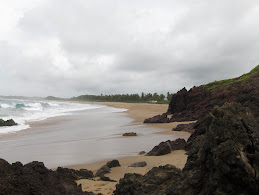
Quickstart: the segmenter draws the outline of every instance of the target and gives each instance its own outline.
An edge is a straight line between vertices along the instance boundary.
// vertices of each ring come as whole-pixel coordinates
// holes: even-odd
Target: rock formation
[[[121,166],[118,160],[114,159],[115,160],[109,161],[105,164],[110,168],[116,167],[120,167]]]
[[[162,142],[158,145],[154,147],[151,151],[146,154],[146,156],[159,156],[171,153],[171,151],[178,150],[183,150],[185,149],[186,141],[183,139],[179,138],[173,141],[167,140],[169,141],[163,142]]]
[[[65,176],[55,171],[52,171],[46,168],[43,163],[35,161],[24,165],[22,163],[18,162],[11,164],[4,160],[0,159],[0,195],[13,194],[48,194],[65,195],[78,194],[76,195],[85,194],[93,195],[93,193],[86,192],[82,192],[81,186],[77,186],[75,181],[69,177],[63,177]]]
[[[164,114],[155,116],[151,118],[146,119],[145,118],[144,123],[168,123],[169,121],[168,117],[167,119],[167,115],[165,112]]]
[[[237,78],[220,81],[213,82],[208,84],[197,87],[193,87],[188,91],[184,88],[178,92],[173,96],[168,109],[167,114],[173,114],[169,122],[180,121],[184,121],[197,120],[201,118],[212,110],[215,105],[221,106],[227,102],[238,102],[245,106],[250,108],[254,114],[254,116],[259,120],[259,65],[249,73]]]
[[[174,166],[172,165],[164,165],[166,166],[155,167],[151,169],[148,173],[144,175],[136,174],[129,173],[125,174],[124,178],[120,179],[119,184],[116,185],[116,190],[114,191],[114,195],[138,195],[142,194],[153,195],[164,195],[166,191],[168,186],[171,182],[180,178],[181,176],[181,171]]]
[[[2,119],[0,119],[0,126],[12,126],[17,125],[19,124],[15,123],[13,119],[6,120],[6,121]]]
[[[226,103],[222,108],[216,107],[207,117],[200,121],[198,126],[196,129],[196,136],[192,138],[192,142],[190,150],[188,153],[188,159],[183,171],[183,180],[173,183],[166,193],[171,194],[234,194],[259,194],[259,128],[258,123],[249,109],[241,106],[241,104],[235,103]]]
[[[100,177],[107,173],[110,173],[110,169],[107,165],[103,165],[99,170],[98,169],[95,175],[95,177]]]
[[[67,177],[68,179],[68,177],[74,180],[85,179],[93,178],[94,176],[92,171],[86,169],[82,169],[78,170],[71,169],[60,167],[59,168],[58,166],[57,171],[60,174],[58,175],[62,175],[62,177]]]
[[[129,167],[144,167],[148,164],[144,161],[140,161],[142,162],[137,162],[130,165]]]
[[[191,133],[193,133],[195,129],[193,127],[195,123],[191,123],[187,124],[181,124],[177,125],[177,127],[172,129],[172,131],[183,131]]]
[[[137,133],[133,132],[127,132],[129,133],[124,133],[123,136],[137,136]]]
[[[259,120],[259,65],[252,70],[252,71],[237,78],[213,82],[206,85],[202,85],[198,87],[193,87],[188,91],[184,88],[173,95],[167,111],[166,113],[149,118],[143,121],[146,123],[162,123],[173,122],[190,121],[199,120],[207,114],[213,109],[215,105],[221,106],[225,103],[236,102],[240,103],[244,106],[250,108],[254,115],[257,120]],[[172,114],[171,118],[169,119],[166,117],[170,114]]]
[[[116,187],[115,194],[155,194],[184,195],[197,194],[202,195],[213,194],[248,195],[259,194],[259,129],[258,122],[255,118],[252,111],[248,108],[244,107],[239,103],[227,103],[220,107],[216,106],[209,114],[194,125],[195,131],[189,142],[191,142],[187,162],[182,172],[174,167],[172,169],[160,167],[158,168],[153,168],[150,172],[143,176],[138,174],[126,174]],[[152,178],[152,181],[147,178]]]
[[[119,162],[119,161],[114,159],[114,160],[107,162],[105,166],[104,164],[99,170],[98,169],[95,175],[95,177],[100,177],[107,173],[111,173],[110,172],[111,169],[109,169],[115,167],[119,167],[121,166]]]

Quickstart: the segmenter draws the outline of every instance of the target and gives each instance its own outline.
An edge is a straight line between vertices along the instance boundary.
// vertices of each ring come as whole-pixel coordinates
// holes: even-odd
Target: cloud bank
[[[50,95],[68,97],[84,94],[101,94],[155,92],[162,93],[175,92],[185,86],[187,88],[213,81],[238,76],[249,71],[255,66],[259,64],[259,2],[255,0],[246,1],[240,0],[219,1],[189,0],[140,1],[134,0],[127,1],[109,0],[20,0],[1,1],[0,16],[0,79],[1,83],[0,90],[1,95],[19,95],[42,96]]]

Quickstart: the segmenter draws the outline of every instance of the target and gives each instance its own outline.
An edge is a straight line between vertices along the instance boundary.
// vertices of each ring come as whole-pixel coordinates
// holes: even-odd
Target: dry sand
[[[116,167],[111,169],[111,173],[105,174],[105,176],[109,177],[114,180],[119,181],[119,179],[123,177],[125,173],[135,173],[144,174],[154,167],[168,164],[172,164],[181,169],[183,168],[186,162],[187,156],[183,150],[177,150],[167,155],[159,156],[142,156],[130,157],[122,158],[118,159],[122,167]],[[126,112],[129,116],[134,119],[133,125],[143,124],[144,119],[163,113],[167,111],[168,105],[164,104],[157,104],[135,103],[129,103],[107,102],[91,102],[91,104],[100,104],[109,106],[117,108],[121,108],[128,109]],[[94,177],[94,180],[90,180],[84,179],[76,181],[78,184],[82,184],[82,189],[85,191],[91,191],[95,193],[110,194],[116,189],[115,185],[119,182],[96,181],[99,179]],[[179,124],[190,123],[190,122],[173,123],[159,124],[145,124],[154,127],[163,129],[165,130],[157,133],[168,134],[168,139],[170,139],[170,135],[176,135],[185,139],[189,139],[190,133],[184,132],[175,132],[170,130],[175,127]],[[90,164],[80,165],[68,166],[68,168],[79,169],[86,168],[84,169],[92,170],[94,173],[100,168],[107,163],[107,161],[103,161]],[[127,167],[136,162],[140,162],[141,161],[146,161],[147,165],[148,166],[139,168]],[[89,103],[88,101],[83,103]]]

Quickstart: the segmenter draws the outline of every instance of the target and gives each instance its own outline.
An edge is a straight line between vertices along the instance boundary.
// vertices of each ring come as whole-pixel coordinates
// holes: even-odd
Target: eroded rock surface
[[[140,161],[142,162],[137,162],[130,165],[129,167],[144,167],[148,164],[144,161]]]
[[[107,162],[106,165],[110,168],[116,167],[120,167],[121,166],[118,160],[114,159],[114,160]]]
[[[0,119],[0,126],[10,126],[19,125],[12,119],[6,120],[6,121],[2,119]]]
[[[165,112],[164,114],[155,116],[151,118],[146,119],[145,118],[144,123],[168,123],[169,121],[168,117],[167,119],[167,115]]]
[[[167,140],[169,141],[163,142],[162,142],[158,145],[154,147],[151,151],[146,154],[146,156],[159,156],[171,153],[171,151],[178,150],[183,150],[185,149],[186,141],[183,139],[179,138],[173,141]]]
[[[196,128],[195,135],[192,139],[192,143],[188,155],[188,159],[183,171],[183,180],[180,181],[171,185],[167,192],[169,194],[253,194],[259,194],[259,131],[258,122],[254,117],[250,109],[242,107],[241,104],[235,103],[226,103],[224,106],[215,108],[206,118],[198,122],[198,126]]]
[[[93,178],[94,176],[92,171],[86,169],[82,169],[78,170],[71,169],[60,167],[58,167],[57,170],[58,173],[64,177],[68,177],[74,180],[84,179]]]
[[[187,124],[181,124],[177,125],[177,127],[172,129],[172,131],[183,131],[191,133],[193,133],[195,130],[193,127],[195,123],[191,123]]]
[[[144,175],[128,173],[126,174],[125,175],[123,179],[120,179],[119,184],[116,185],[116,190],[114,191],[114,195],[138,195],[142,194],[155,195],[160,195],[165,194],[167,188],[170,183],[176,180],[181,178],[181,171],[174,166],[172,165],[164,165],[166,166],[155,167],[151,169],[148,173]]]
[[[167,114],[172,114],[170,122],[178,121],[182,121],[199,120],[207,114],[212,111],[215,105],[221,106],[225,103],[229,103],[234,102],[240,103],[244,106],[250,108],[254,115],[259,121],[259,66],[258,66],[250,72],[237,78],[214,82],[204,85],[197,87],[193,87],[188,91],[184,88],[173,95],[170,103],[168,109]]]
[[[0,195],[13,194],[38,194],[43,195],[47,194],[66,195],[76,194],[77,195],[85,194],[89,195],[93,195],[93,193],[86,192],[82,192],[81,186],[77,186],[75,181],[69,177],[64,177],[57,172],[56,171],[52,171],[46,168],[42,162],[35,161],[24,165],[22,163],[18,162],[11,164],[4,160],[0,159]]]
[[[104,165],[96,172],[95,177],[99,177],[102,176],[107,173],[110,173],[111,169],[106,165]]]

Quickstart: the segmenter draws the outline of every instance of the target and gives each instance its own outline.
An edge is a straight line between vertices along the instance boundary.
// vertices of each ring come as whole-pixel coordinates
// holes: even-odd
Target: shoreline
[[[120,167],[111,168],[111,172],[104,175],[113,180],[116,180],[117,182],[102,181],[98,181],[98,178],[90,179],[82,179],[76,181],[78,185],[81,184],[83,191],[90,191],[95,193],[110,194],[116,189],[116,185],[119,181],[123,177],[125,173],[136,173],[144,175],[146,173],[154,167],[163,166],[167,164],[171,164],[176,166],[178,168],[182,169],[187,161],[187,156],[184,150],[174,150],[170,154],[159,156],[133,156],[117,158],[121,165]],[[120,108],[127,109],[127,111],[123,111],[128,115],[127,116],[135,120],[130,125],[143,125],[144,119],[166,112],[168,105],[162,104],[132,103],[108,102],[81,102],[79,103],[96,104],[103,105],[116,108]],[[144,125],[151,128],[158,128],[162,130],[154,133],[155,134],[161,134],[168,135],[168,140],[170,140],[170,135],[181,138],[187,140],[191,134],[187,132],[181,132],[171,131],[171,129],[176,127],[179,124],[186,124],[194,121],[188,121],[186,122],[160,123],[160,124],[145,123]],[[71,165],[72,166],[66,166],[64,167],[77,170],[82,169],[86,169],[91,170],[95,174],[97,170],[107,163],[109,161],[114,159],[111,158],[107,160],[97,161],[92,163]],[[132,163],[143,161],[147,162],[147,166],[143,167],[129,167]],[[130,139],[129,137],[124,139]],[[157,144],[156,142],[153,147]]]

